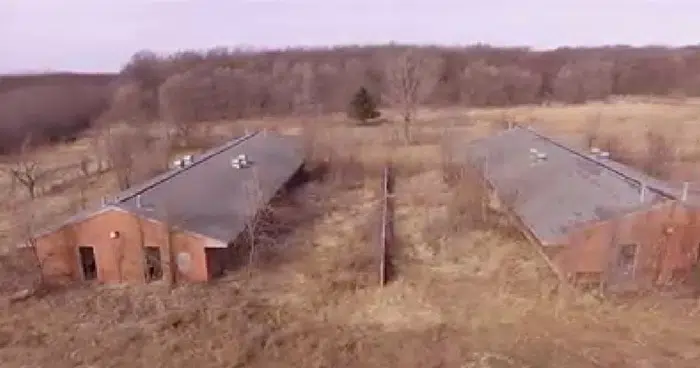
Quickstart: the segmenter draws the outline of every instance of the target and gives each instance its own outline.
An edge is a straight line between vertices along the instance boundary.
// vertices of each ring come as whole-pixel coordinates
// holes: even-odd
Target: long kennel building
[[[528,127],[517,127],[465,144],[452,144],[452,154],[459,162],[469,164],[481,173],[491,190],[492,198],[500,199],[502,209],[506,198],[510,202],[505,206],[516,224],[532,242],[537,244],[560,276],[572,282],[582,284],[601,284],[622,290],[635,290],[690,281],[700,260],[700,221],[697,206],[689,202],[687,186],[682,189],[675,189],[666,183],[597,153],[581,152],[543,135]]]
[[[232,243],[259,209],[263,206],[301,170],[304,159],[302,147],[297,138],[270,132],[256,132],[224,144],[196,157],[189,157],[179,162],[179,166],[141,185],[123,192],[97,210],[77,215],[56,227],[37,235],[34,242],[44,275],[49,281],[94,280],[104,283],[141,283],[164,277],[163,273],[173,272],[176,280],[205,281],[222,274],[233,253]],[[176,269],[163,269],[172,264]]]

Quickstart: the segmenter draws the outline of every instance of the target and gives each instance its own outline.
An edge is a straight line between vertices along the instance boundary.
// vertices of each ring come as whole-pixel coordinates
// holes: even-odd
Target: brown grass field
[[[644,133],[649,127],[672,137],[683,157],[694,157],[700,137],[700,105],[626,101],[569,107],[527,107],[481,110],[424,110],[413,128],[415,144],[403,145],[398,125],[357,126],[338,116],[302,122],[292,119],[214,124],[219,132],[273,126],[296,134],[313,134],[318,145],[331,142],[335,150],[335,162],[360,162],[365,174],[338,169],[338,181],[305,187],[296,202],[310,215],[295,227],[277,261],[248,272],[234,273],[209,285],[182,285],[172,290],[156,283],[145,287],[87,287],[62,291],[0,307],[0,367],[564,367],[698,367],[700,363],[700,304],[695,300],[649,296],[627,303],[558,287],[555,278],[530,244],[505,231],[454,226],[455,193],[442,180],[440,145],[442,134],[464,134],[465,139],[489,134],[503,118],[530,124],[576,144],[591,124],[599,124],[602,134],[618,135],[629,150],[641,151]],[[383,288],[376,287],[371,260],[379,184],[374,168],[390,157],[397,167],[396,208],[396,280]],[[46,224],[74,212],[77,188],[65,184],[42,195],[33,206]],[[80,140],[72,145],[43,149],[35,154],[46,165],[61,166],[74,161],[87,152],[87,144]],[[93,179],[87,196],[94,200],[115,190],[109,174]],[[0,218],[0,229],[5,245],[18,241],[13,230],[13,212],[6,208]],[[677,176],[692,176],[690,163],[678,170]],[[51,177],[58,182],[66,173],[59,170]],[[5,177],[0,184],[4,196],[9,182]]]

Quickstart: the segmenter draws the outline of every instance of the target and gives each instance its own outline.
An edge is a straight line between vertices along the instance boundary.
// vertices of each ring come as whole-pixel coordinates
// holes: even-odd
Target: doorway
[[[624,287],[631,286],[636,280],[636,268],[638,248],[638,244],[621,244],[616,247],[616,254],[614,259],[613,270],[610,276],[609,282],[620,287]]]
[[[145,274],[146,282],[150,282],[162,279],[163,277],[163,273],[161,257],[161,252],[159,247],[145,247],[144,250],[145,263],[144,261],[145,269]]]
[[[81,246],[78,248],[79,252],[80,263],[82,271],[83,279],[87,281],[94,280],[97,278],[97,268],[95,255],[94,248],[90,246]]]

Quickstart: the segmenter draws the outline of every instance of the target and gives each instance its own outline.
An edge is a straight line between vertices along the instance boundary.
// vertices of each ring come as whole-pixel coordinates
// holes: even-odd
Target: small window
[[[163,274],[160,247],[144,247],[145,267],[145,277],[147,282],[163,279]]]
[[[637,252],[637,248],[638,248],[636,244],[624,244],[619,247],[618,260],[617,264],[620,269],[624,271],[631,271],[634,269]]]
[[[602,278],[602,274],[599,272],[577,272],[574,277],[575,277],[574,281],[576,285],[584,289],[589,289],[597,287],[600,285]]]

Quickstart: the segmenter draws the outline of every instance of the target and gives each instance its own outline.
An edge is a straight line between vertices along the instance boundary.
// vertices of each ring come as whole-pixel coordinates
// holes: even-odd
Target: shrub
[[[377,104],[373,96],[368,92],[366,88],[361,87],[354,95],[349,105],[348,116],[363,123],[367,122],[367,120],[376,118],[380,116],[380,113],[377,109]]]

